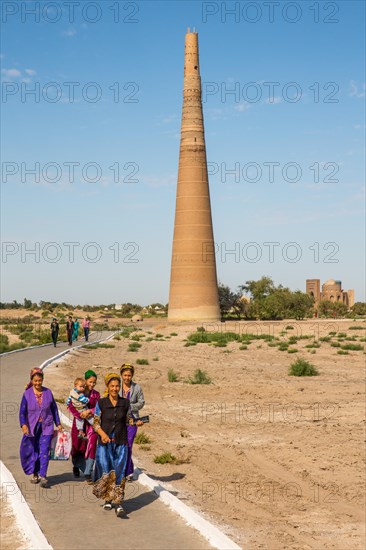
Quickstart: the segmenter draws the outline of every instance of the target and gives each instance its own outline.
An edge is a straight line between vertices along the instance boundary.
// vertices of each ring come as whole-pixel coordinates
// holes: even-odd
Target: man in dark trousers
[[[51,328],[51,334],[54,347],[56,347],[59,331],[59,325],[56,318],[53,318],[50,328]]]
[[[67,321],[66,326],[68,341],[69,346],[73,345],[72,344],[72,337],[74,329],[74,323],[71,316],[69,316]]]

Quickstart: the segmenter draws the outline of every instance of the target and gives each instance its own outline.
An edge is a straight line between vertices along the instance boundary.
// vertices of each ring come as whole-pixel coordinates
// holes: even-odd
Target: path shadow
[[[146,492],[135,496],[129,499],[124,500],[123,506],[127,514],[134,512],[142,508],[151,504],[159,498],[153,491],[149,491],[151,492]]]
[[[158,476],[150,474],[149,475],[150,478],[157,481],[166,482],[170,482],[182,479],[187,475],[185,474],[176,472],[168,476]]]

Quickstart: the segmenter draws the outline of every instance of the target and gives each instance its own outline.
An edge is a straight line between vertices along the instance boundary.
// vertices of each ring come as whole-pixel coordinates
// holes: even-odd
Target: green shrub
[[[359,326],[355,325],[357,326],[352,326],[347,329],[349,330],[364,330],[366,327],[360,326]]]
[[[202,369],[196,369],[194,372],[192,377],[188,378],[187,382],[191,384],[211,384],[211,379],[207,374],[206,372],[201,370]]]
[[[331,347],[336,347],[336,348],[341,346],[342,345],[338,342],[331,342]]]
[[[332,331],[328,333],[330,336],[335,336],[337,334],[336,331]]]
[[[291,325],[287,325],[285,328],[287,329],[285,330],[292,330],[295,328]]]
[[[220,341],[222,340],[218,341],[217,341],[212,344],[216,347],[226,347],[227,345],[228,344],[224,341]]]
[[[179,380],[179,376],[178,375],[174,370],[170,368],[168,371],[168,381],[171,382],[177,382]]]
[[[169,336],[177,336],[179,335],[175,332],[173,332],[169,334],[171,335]]]
[[[176,458],[176,457],[169,452],[154,457],[154,463],[161,464],[171,463],[175,463],[177,459]]]
[[[162,338],[165,336],[162,334],[158,333],[154,336],[157,338]]]
[[[339,350],[337,350],[337,354],[342,355],[349,355],[349,352],[341,349]]]
[[[323,342],[327,342],[331,341],[331,336],[327,336],[319,338],[319,341]]]
[[[347,344],[341,345],[341,349],[344,350],[362,351],[363,351],[364,347],[362,345],[358,344],[352,344],[351,343]]]
[[[305,344],[305,348],[319,348],[322,346],[318,343],[314,342],[314,343],[306,345]]]
[[[141,365],[149,365],[149,361],[146,359],[137,359],[136,362],[136,364]]]
[[[298,349],[294,348],[290,348],[289,350],[288,348],[288,353],[293,354],[293,353],[297,353],[298,351]]]
[[[139,445],[143,445],[151,443],[151,439],[150,438],[145,432],[142,431],[137,434],[134,441]]]
[[[247,350],[248,348],[248,346],[247,345],[243,345],[238,348],[241,350]]]
[[[302,358],[298,358],[295,362],[290,365],[289,372],[288,374],[294,376],[315,376],[319,374],[315,366],[313,365],[309,362]]]
[[[155,357],[151,360],[155,361],[159,361],[159,357]]]
[[[337,336],[337,338],[343,338],[347,337],[347,333],[341,332],[339,332]]]
[[[142,345],[136,342],[134,342],[129,344],[127,352],[128,351],[133,352],[137,352],[138,350],[141,346]]]
[[[186,342],[184,345],[184,347],[196,346],[196,343],[194,342]]]
[[[298,337],[294,336],[290,336],[288,340],[289,345],[290,344],[294,344],[297,343],[298,339]]]
[[[289,343],[281,342],[278,346],[278,350],[281,351],[287,351],[289,345],[287,344]]]

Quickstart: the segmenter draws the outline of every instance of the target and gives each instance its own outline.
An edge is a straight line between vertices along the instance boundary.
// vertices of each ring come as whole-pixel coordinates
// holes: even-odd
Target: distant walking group
[[[78,340],[80,323],[76,317],[74,321],[70,315],[66,323],[66,328],[68,343],[71,347],[73,342]],[[59,332],[59,324],[56,318],[54,317],[51,323],[51,335],[54,346],[56,348]],[[85,341],[88,342],[89,338],[90,326],[90,319],[86,317],[82,322],[82,329],[83,327]]]
[[[103,509],[108,510],[114,508],[118,517],[124,516],[123,502],[126,480],[133,481],[134,464],[132,458],[132,448],[138,427],[144,423],[138,416],[145,403],[142,388],[132,380],[135,370],[133,365],[123,363],[119,373],[113,372],[105,376],[105,390],[102,398],[96,389],[97,375],[92,369],[85,372],[84,378],[77,377],[67,400],[67,406],[74,418],[71,431],[72,448],[71,452],[74,477],[79,478],[82,472],[86,481],[93,485],[93,494],[104,501]],[[54,423],[58,430],[62,431],[58,410],[51,390],[43,386],[44,372],[39,368],[33,368],[30,374],[30,380],[21,400],[19,419],[23,435],[20,447],[20,458],[24,472],[31,477],[31,483],[40,483],[42,487],[48,487],[47,472]]]

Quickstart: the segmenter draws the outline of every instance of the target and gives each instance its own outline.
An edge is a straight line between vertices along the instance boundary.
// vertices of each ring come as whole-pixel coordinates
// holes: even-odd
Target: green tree
[[[356,302],[352,307],[351,309],[354,314],[357,315],[366,315],[366,303],[364,302]]]
[[[218,283],[218,289],[219,303],[221,315],[222,319],[230,310],[234,310],[234,313],[240,318],[241,314],[243,311],[243,304],[240,299],[242,295],[240,292],[232,292],[228,286]]]

